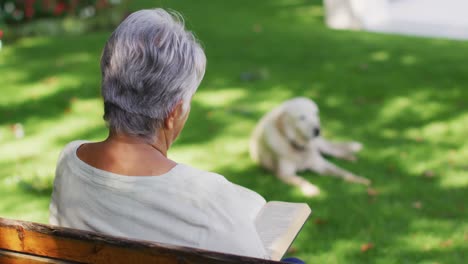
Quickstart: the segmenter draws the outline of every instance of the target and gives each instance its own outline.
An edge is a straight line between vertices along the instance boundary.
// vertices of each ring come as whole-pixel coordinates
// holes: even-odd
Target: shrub
[[[94,16],[97,12],[111,7],[120,3],[122,0],[0,0],[0,20],[3,20],[7,24],[20,24],[32,21],[37,19],[70,16],[68,15],[75,16],[82,18],[86,18]]]
[[[0,30],[3,29],[5,34],[4,39],[10,41],[26,36],[49,35],[58,35],[70,33],[81,33],[111,28],[118,24],[126,13],[125,6],[126,0],[0,0]]]
[[[2,48],[2,42],[3,32],[0,28],[0,51]]]

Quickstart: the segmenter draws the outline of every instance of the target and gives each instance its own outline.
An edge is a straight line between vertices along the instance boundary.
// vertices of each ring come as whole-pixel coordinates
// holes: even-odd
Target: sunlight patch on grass
[[[384,62],[388,60],[389,60],[390,56],[391,55],[387,52],[389,51],[378,51],[371,54],[370,57],[372,61],[380,62]]]
[[[57,159],[58,155],[51,158],[54,160],[48,160],[48,158],[52,156],[50,153],[47,153],[47,159],[37,159],[41,161],[37,163],[27,162],[19,162],[15,163],[15,168],[11,169],[11,174],[0,179],[3,181],[5,187],[14,186],[18,184],[23,181],[28,181],[33,182],[39,185],[46,186],[50,187],[52,177],[55,171],[55,168],[49,166],[45,166],[46,164],[48,165]]]
[[[30,86],[30,89],[26,88],[26,87],[20,90],[21,92],[18,93],[18,97],[21,98],[21,102],[23,102],[29,100],[34,100],[40,97],[44,97],[48,95],[54,94],[54,93],[62,88],[62,87],[59,86],[55,84],[49,82],[49,80],[44,80],[43,83],[38,83],[35,85]],[[53,82],[51,78],[50,82]]]
[[[401,136],[398,130],[390,128],[382,128],[380,132],[380,134],[383,138],[390,139],[395,139]]]
[[[341,263],[345,263],[347,262],[345,258],[343,258],[343,252],[338,252],[330,250],[326,250],[328,251],[320,252],[315,252],[312,256],[312,254],[307,258],[315,261],[313,262],[320,263],[337,264]],[[331,255],[330,252],[334,252]]]
[[[54,76],[50,76],[38,82],[33,82],[22,87],[20,84],[12,84],[12,86],[21,87],[13,98],[17,97],[14,103],[18,103],[24,102],[30,100],[35,100],[55,94],[56,92],[61,90],[68,85],[77,83],[77,79],[72,80],[68,80],[58,77]],[[13,103],[11,101],[8,103]]]
[[[383,122],[389,122],[396,121],[401,118],[406,119],[410,117],[419,120],[425,120],[431,118],[436,115],[442,112],[444,109],[442,105],[429,96],[429,93],[421,91],[422,92],[414,92],[405,96],[399,96],[387,101],[381,108],[379,115],[379,119]]]
[[[29,133],[26,126],[26,136],[21,139],[10,138],[6,140],[2,139],[0,143],[0,162],[1,166],[0,183],[0,194],[10,190],[14,199],[26,199],[26,194],[34,198],[35,203],[18,202],[17,206],[6,208],[0,210],[6,216],[10,215],[13,217],[26,220],[39,221],[46,221],[47,217],[47,210],[33,210],[27,208],[46,208],[48,201],[55,172],[55,165],[60,152],[68,141],[77,139],[73,135],[87,132],[102,125],[102,121],[98,119],[94,120],[85,115],[77,115],[69,114],[57,119],[42,120],[36,133]],[[3,204],[10,205],[6,201],[2,201]],[[38,201],[38,196],[43,197]]]
[[[180,146],[175,144],[171,150],[170,155],[176,161],[187,164],[193,164],[195,167],[208,170],[213,170],[218,167],[233,166],[232,159],[236,160],[246,158],[248,158],[248,139],[230,134],[225,136],[216,138],[207,143],[201,144],[193,144]],[[213,162],[213,157],[217,157],[217,163]],[[226,157],[220,159],[218,157]]]
[[[429,139],[432,141],[445,141],[444,139],[451,130],[451,128],[447,125],[446,121],[438,121],[430,123],[423,128],[422,129],[422,134],[426,137],[424,138]]]
[[[440,242],[440,238],[437,237],[433,235],[425,233],[412,233],[411,235],[400,238],[399,241],[400,245],[406,249],[424,252],[425,251],[429,251],[435,249],[439,246]]]
[[[48,195],[44,196],[37,196],[33,194],[24,191],[17,187],[12,188],[3,189],[2,198],[2,203],[0,203],[0,212],[2,212],[1,217],[13,218],[22,220],[42,222],[43,223],[47,223],[48,219],[48,205],[50,199]],[[37,208],[43,208],[43,210],[37,210]]]
[[[401,115],[403,111],[410,107],[412,102],[410,98],[406,97],[397,97],[392,100],[388,102],[383,106],[382,107],[379,116],[380,116],[380,120],[392,120],[396,119]]]
[[[415,173],[420,173],[426,169],[444,168],[445,173],[459,168],[462,169],[468,158],[468,143],[463,143],[468,133],[468,128],[463,124],[468,124],[468,113],[454,117],[450,120],[436,121],[419,128],[411,128],[404,131],[403,135],[407,138],[416,142],[420,141],[421,148],[413,148],[409,154],[408,165],[408,171]],[[432,146],[429,152],[422,146]]]
[[[256,112],[265,113],[282,103],[283,99],[288,99],[293,97],[291,94],[291,89],[282,85],[274,85],[269,88],[269,92],[265,93],[265,100],[258,101],[254,105],[248,104],[242,99],[246,99],[252,96],[251,87],[232,87],[220,89],[210,89],[197,91],[193,99],[194,101],[210,108],[233,107],[229,110],[241,110],[244,108],[255,108]],[[276,101],[272,98],[281,99]]]
[[[228,105],[233,102],[240,99],[240,98],[245,97],[247,93],[245,89],[239,88],[228,88],[230,89],[212,90],[202,90],[197,92],[193,100],[203,105],[211,107],[220,107]]]
[[[311,22],[318,21],[322,22],[321,19],[324,15],[324,10],[321,4],[313,4],[307,1],[303,0],[284,0],[282,1],[275,1],[275,7],[279,7],[278,16],[282,18],[288,18],[293,19],[302,23],[309,24]]]
[[[71,111],[76,114],[79,115],[93,116],[94,122],[97,119],[101,120],[101,122],[104,122],[101,117],[102,117],[104,113],[103,106],[103,102],[101,98],[85,99],[76,98],[72,98],[72,102]]]
[[[70,116],[66,116],[61,120],[44,120],[40,125],[39,132],[30,135],[27,126],[25,127],[26,135],[24,138],[15,140],[6,140],[0,143],[0,153],[11,153],[8,155],[2,156],[0,159],[1,162],[6,162],[33,156],[38,157],[44,157],[44,150],[56,147],[64,147],[62,146],[56,146],[54,143],[57,139],[70,136],[70,132],[77,133],[87,131],[94,127],[101,125],[103,121],[90,119],[89,116],[78,116],[74,117]]]
[[[462,245],[464,239],[464,229],[467,225],[456,225],[448,221],[423,219],[419,219],[412,222],[409,228],[411,231],[409,234],[405,235],[400,238],[401,244],[404,248],[413,249],[418,251],[447,250],[451,247],[457,247],[458,245]]]
[[[318,17],[319,18],[323,17],[324,13],[323,7],[321,6],[310,6],[304,5],[306,6],[301,6],[294,9],[294,13],[296,18],[300,18],[302,22],[307,22],[316,21]],[[292,10],[286,10],[282,12],[289,12]]]
[[[22,38],[16,43],[15,44],[16,47],[27,48],[29,48],[40,45],[45,45],[50,44],[51,39],[47,37],[26,37]]]
[[[445,173],[440,178],[440,186],[447,189],[456,188],[468,188],[468,179],[467,174],[468,176],[468,170],[464,168],[464,170],[453,171],[449,171]]]
[[[79,52],[71,54],[66,54],[68,55],[59,59],[58,64],[69,63],[87,63],[91,61],[96,61],[96,63],[99,63],[99,58],[96,58],[96,56],[87,52]]]
[[[432,144],[421,143],[419,147],[413,144],[410,146],[404,148],[392,148],[382,149],[380,154],[373,154],[378,156],[378,159],[392,159],[399,169],[404,171],[405,174],[412,175],[419,177],[428,172],[431,174],[436,174],[438,177],[455,171],[459,168],[462,168],[462,164],[459,160],[454,160],[453,156],[447,154],[448,149]],[[366,158],[372,158],[371,156]],[[391,165],[395,167],[395,164]]]
[[[83,82],[82,81],[79,76],[63,74],[51,75],[38,81],[28,81],[24,83],[22,79],[27,80],[28,76],[22,73],[13,72],[7,76],[15,76],[13,80],[11,79],[6,83],[4,89],[7,89],[8,96],[2,97],[0,100],[0,104],[18,104],[29,101],[39,100],[55,94],[59,91],[65,90],[70,87],[75,87]]]
[[[334,108],[338,107],[343,103],[343,99],[335,96],[327,96],[326,98],[322,100],[329,108]]]
[[[4,89],[8,87],[14,87],[19,90],[16,86],[20,80],[22,80],[26,78],[28,74],[26,71],[21,71],[20,69],[16,70],[10,70],[7,72],[3,72],[3,71],[0,66],[1,79],[2,83],[2,89]],[[3,101],[10,99],[11,98],[5,97],[7,96],[2,96],[0,99]]]
[[[40,211],[34,210],[34,209],[39,207],[48,208],[49,202],[49,198],[44,198],[43,201],[30,204],[23,205],[23,204],[20,205],[10,212],[8,213],[10,214],[12,218],[20,220],[31,221],[41,223],[48,224],[48,220],[49,214],[48,210]],[[10,216],[7,213],[6,217]],[[29,202],[27,201],[22,201],[25,202]]]
[[[429,140],[433,142],[443,142],[459,140],[467,139],[468,131],[468,113],[464,113],[454,117],[449,120],[441,120],[429,123],[420,129],[420,132],[423,138]],[[414,135],[414,130],[409,130],[412,131]]]
[[[405,65],[410,66],[415,64],[419,62],[417,58],[413,55],[406,55],[402,56],[400,60],[403,65]]]
[[[359,253],[360,247],[361,246],[357,241],[353,240],[336,240],[338,241],[334,242],[332,248],[328,251],[331,252],[336,252],[334,253],[340,252],[337,254],[331,254],[332,255],[336,255],[336,257],[331,257],[330,254],[325,255],[324,256],[326,261],[322,263],[345,263],[346,261],[343,257],[343,256],[348,254]],[[366,244],[367,241],[362,242]]]
[[[227,86],[229,82],[226,78],[222,78],[215,76],[214,76],[210,78],[209,85],[206,85],[205,82],[207,81],[202,81],[202,82],[196,93],[196,95],[197,97],[199,93],[207,92],[209,92],[205,90],[205,87],[209,87],[210,90],[213,90],[213,87],[223,87]],[[209,74],[208,72],[207,74]]]
[[[270,100],[261,100],[255,103],[255,109],[262,115],[263,115],[270,111],[274,108],[278,106],[283,102],[282,100],[278,101]],[[284,96],[284,98],[289,98],[288,96]]]
[[[278,0],[280,1],[275,1],[275,5],[278,6],[286,7],[291,6],[304,4],[304,0]]]
[[[8,155],[2,156],[0,161],[5,162],[12,162],[17,160],[19,161],[23,159],[28,159],[32,157],[37,158],[43,156],[42,150],[47,148],[49,146],[47,142],[38,140],[38,137],[27,137],[27,138],[5,142],[4,141],[0,147],[0,153],[8,153]],[[45,135],[42,139],[46,138]]]

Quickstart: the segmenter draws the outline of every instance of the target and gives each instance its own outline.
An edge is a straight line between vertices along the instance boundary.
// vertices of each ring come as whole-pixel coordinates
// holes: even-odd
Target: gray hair
[[[110,129],[119,132],[140,136],[148,140],[152,140],[158,129],[162,127],[164,122],[177,103],[183,102],[184,110],[187,110],[193,95],[197,89],[205,73],[206,58],[202,48],[192,33],[185,30],[182,17],[174,12],[169,13],[162,9],[155,9],[151,10],[141,10],[133,13],[124,20],[111,35],[104,48],[101,60],[102,86],[102,94],[104,101],[104,117]]]

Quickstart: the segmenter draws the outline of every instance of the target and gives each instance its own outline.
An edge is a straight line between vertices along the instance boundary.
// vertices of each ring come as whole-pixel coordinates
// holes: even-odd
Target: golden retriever
[[[369,185],[370,181],[345,170],[329,162],[323,157],[321,153],[340,158],[351,160],[357,159],[354,154],[362,149],[362,144],[358,142],[349,142],[335,143],[327,140],[320,136],[320,125],[319,110],[316,104],[308,98],[299,97],[288,100],[274,109],[261,118],[252,135],[250,143],[250,154],[252,159],[268,170],[274,172],[277,177],[285,182],[299,187],[305,196],[314,196],[320,193],[320,189],[295,173],[299,171],[310,170],[325,175],[340,177],[347,181]]]

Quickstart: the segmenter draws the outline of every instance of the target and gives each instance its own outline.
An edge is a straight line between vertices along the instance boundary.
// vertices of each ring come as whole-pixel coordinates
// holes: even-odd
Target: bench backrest
[[[0,218],[0,263],[110,263],[114,264],[123,263],[166,263],[170,264],[191,263],[201,263],[205,264],[218,263],[258,263],[271,264],[279,262],[214,252],[192,248],[175,246],[145,241],[138,241],[79,230],[23,221]]]

